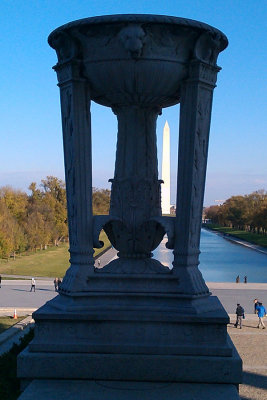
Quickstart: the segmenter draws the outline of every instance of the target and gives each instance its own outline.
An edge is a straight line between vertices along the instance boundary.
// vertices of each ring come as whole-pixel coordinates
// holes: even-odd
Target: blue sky
[[[64,179],[63,159],[59,97],[56,76],[51,67],[56,63],[56,55],[46,42],[50,32],[60,25],[77,19],[99,15],[125,13],[163,14],[190,18],[205,22],[223,31],[229,39],[229,47],[219,56],[218,65],[223,68],[219,74],[214,96],[205,200],[206,205],[214,204],[214,200],[224,199],[237,194],[246,194],[258,189],[267,189],[267,143],[266,124],[267,120],[266,93],[267,37],[266,33],[267,1],[237,0],[203,0],[127,1],[97,0],[0,0],[0,11],[1,35],[0,40],[1,55],[0,70],[1,75],[0,86],[1,91],[0,104],[0,186],[8,185],[25,190],[33,180],[39,182],[48,175],[54,175]],[[100,188],[109,187],[107,180],[113,176],[116,139],[116,118],[109,109],[92,104],[93,152],[93,185]],[[163,126],[167,118],[171,131],[171,166],[172,202],[175,202],[179,108],[176,106],[165,110],[158,120],[158,150],[159,166],[161,160],[162,134]]]

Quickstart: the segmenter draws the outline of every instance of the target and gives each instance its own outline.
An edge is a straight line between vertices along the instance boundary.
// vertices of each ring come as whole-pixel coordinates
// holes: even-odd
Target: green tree
[[[107,189],[101,189],[93,188],[92,202],[93,206],[93,214],[97,215],[102,214],[107,214],[109,213],[110,199],[111,192]]]

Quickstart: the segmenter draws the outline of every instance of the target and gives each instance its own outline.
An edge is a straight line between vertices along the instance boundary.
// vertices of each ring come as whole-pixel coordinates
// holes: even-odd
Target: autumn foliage
[[[41,249],[50,244],[56,245],[63,240],[67,240],[68,236],[66,195],[65,184],[62,180],[49,175],[46,179],[42,180],[39,186],[34,182],[30,184],[28,193],[7,186],[0,188],[0,258],[8,258],[12,255],[23,252],[27,250]],[[93,212],[96,214],[107,214],[109,209],[110,190],[100,190],[93,188]]]

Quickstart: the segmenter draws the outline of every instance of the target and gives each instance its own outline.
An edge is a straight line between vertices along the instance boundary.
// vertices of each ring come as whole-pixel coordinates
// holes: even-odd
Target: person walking
[[[258,306],[257,304],[256,308],[259,320],[258,325],[258,327],[259,329],[261,325],[263,329],[265,329],[265,325],[263,321],[263,319],[266,315],[266,310],[264,306],[263,306],[261,302],[258,302]]]
[[[100,268],[101,262],[101,260],[99,258],[97,264],[98,262],[98,268]]]
[[[62,282],[60,278],[58,278],[58,287],[57,285],[58,291],[60,289]]]
[[[239,283],[240,282],[240,278],[239,274],[236,278],[236,283]]]
[[[254,299],[254,314],[257,314],[257,309],[256,309],[259,303],[258,299]]]
[[[35,293],[35,289],[36,283],[34,278],[32,278],[31,281],[31,287],[30,291],[31,293],[33,289]]]
[[[59,290],[58,289],[58,278],[56,278],[54,279],[54,283],[55,291]]]
[[[247,284],[247,276],[245,276],[244,279],[244,283]]]
[[[237,305],[236,312],[236,322],[234,326],[237,328],[239,324],[241,330],[242,328],[242,320],[244,317],[244,310],[242,306],[238,303]]]

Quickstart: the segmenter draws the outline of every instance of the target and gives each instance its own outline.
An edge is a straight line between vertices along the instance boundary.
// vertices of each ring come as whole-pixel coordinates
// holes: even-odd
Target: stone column
[[[201,274],[198,268],[199,260],[199,248],[203,201],[205,182],[210,124],[212,103],[213,90],[215,86],[217,73],[220,68],[198,60],[194,60],[190,62],[189,72],[189,76],[182,86],[180,113],[178,172],[176,213],[175,228],[174,264],[173,273],[179,276],[183,293],[192,295],[209,294],[209,291]]]
[[[116,159],[114,179],[111,179],[112,185],[110,211],[110,215],[119,218],[120,222],[116,221],[110,222],[105,228],[110,240],[115,248],[119,251],[119,257],[134,258],[150,258],[152,250],[158,246],[164,234],[163,230],[159,225],[157,230],[155,227],[156,223],[149,220],[153,217],[161,215],[160,198],[160,185],[161,181],[158,180],[158,167],[156,143],[156,121],[160,110],[155,107],[143,107],[132,105],[130,106],[120,106],[113,109],[118,119],[118,133]]]
[[[79,292],[86,290],[86,281],[89,275],[93,273],[94,269],[92,230],[92,181],[91,136],[90,98],[88,85],[85,80],[80,77],[80,63],[77,59],[62,64],[58,64],[55,68],[58,76],[60,91],[63,135],[67,201],[70,251],[70,261],[71,265],[66,274],[61,287],[61,292],[65,294]]]

